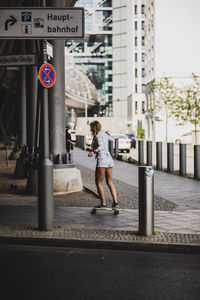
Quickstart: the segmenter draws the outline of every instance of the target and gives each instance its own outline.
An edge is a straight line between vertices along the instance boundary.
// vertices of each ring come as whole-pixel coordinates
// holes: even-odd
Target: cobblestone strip
[[[191,244],[200,245],[200,235],[196,234],[181,234],[169,233],[158,233],[152,236],[146,237],[137,235],[137,232],[127,231],[102,230],[86,229],[82,229],[62,227],[58,227],[52,231],[45,232],[41,232],[31,228],[25,227],[18,228],[11,226],[0,226],[0,237],[19,237],[42,238],[56,238],[81,240],[114,241],[134,242],[153,243],[159,243],[182,244]]]

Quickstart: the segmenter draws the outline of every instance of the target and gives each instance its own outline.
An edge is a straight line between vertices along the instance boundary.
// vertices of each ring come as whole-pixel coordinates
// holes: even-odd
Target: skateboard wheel
[[[116,209],[114,212],[114,215],[118,215],[119,213],[118,209],[117,211]]]
[[[96,209],[92,209],[91,214],[96,214]]]

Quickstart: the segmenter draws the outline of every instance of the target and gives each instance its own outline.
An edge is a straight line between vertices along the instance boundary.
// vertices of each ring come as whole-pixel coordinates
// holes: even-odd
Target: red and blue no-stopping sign
[[[48,88],[52,87],[55,83],[56,79],[56,73],[54,67],[50,64],[46,63],[41,66],[39,70],[39,78],[41,83],[44,87]]]

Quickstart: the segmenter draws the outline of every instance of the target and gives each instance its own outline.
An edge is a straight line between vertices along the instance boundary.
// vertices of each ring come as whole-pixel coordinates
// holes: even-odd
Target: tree
[[[198,76],[197,76],[193,73],[192,75],[193,83],[187,86],[183,89],[179,89],[179,93],[177,101],[173,102],[171,107],[174,115],[176,119],[179,123],[184,124],[188,122],[194,125],[195,129],[195,144],[197,144],[197,128],[200,124],[200,80]]]
[[[153,85],[155,102],[154,109],[154,113],[155,113],[162,110],[163,109],[165,110],[166,124],[166,142],[168,142],[168,124],[169,116],[170,118],[173,114],[173,109],[174,103],[176,103],[178,95],[178,91],[174,83],[170,81],[170,77],[165,77],[158,80],[154,80]]]

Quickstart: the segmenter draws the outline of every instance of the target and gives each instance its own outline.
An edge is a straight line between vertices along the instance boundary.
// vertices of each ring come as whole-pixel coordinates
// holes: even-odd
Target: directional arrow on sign
[[[15,24],[17,21],[18,20],[14,17],[10,15],[10,19],[7,19],[5,23],[5,30],[8,30],[8,24],[10,23],[11,26]]]

